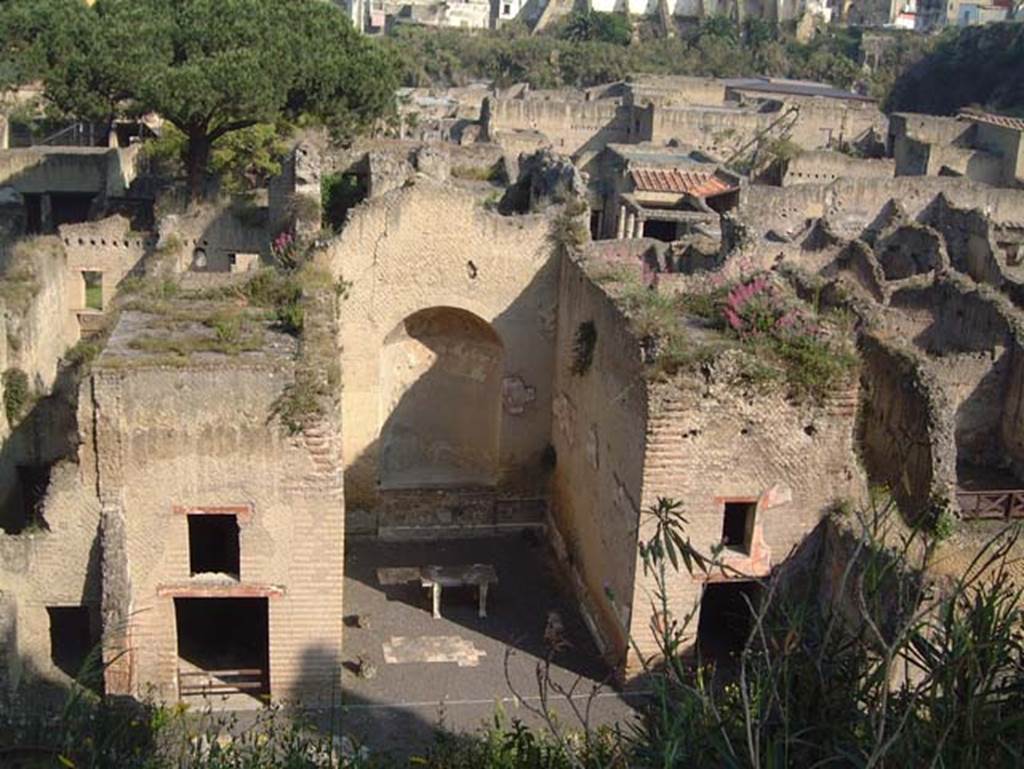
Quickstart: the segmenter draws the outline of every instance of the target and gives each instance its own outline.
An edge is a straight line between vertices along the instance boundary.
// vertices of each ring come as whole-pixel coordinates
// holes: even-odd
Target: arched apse
[[[449,307],[434,307],[415,312],[400,323],[387,335],[381,353],[382,424],[379,447],[380,486],[384,489],[493,485],[497,477],[504,349],[500,338],[486,321],[465,310]]]

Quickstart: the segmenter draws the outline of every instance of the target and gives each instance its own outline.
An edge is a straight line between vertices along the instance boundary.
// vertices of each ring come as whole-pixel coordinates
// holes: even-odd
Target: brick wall
[[[865,488],[854,453],[854,427],[858,397],[856,384],[835,392],[821,404],[795,402],[782,391],[753,391],[712,377],[704,382],[652,383],[649,388],[646,451],[643,461],[642,509],[650,509],[662,496],[680,501],[687,523],[685,533],[698,551],[707,554],[722,538],[723,502],[728,499],[757,500],[751,556],[725,555],[732,569],[757,577],[784,561],[814,528],[837,499],[863,500]],[[637,566],[631,632],[642,655],[656,653],[656,641],[650,625],[654,580]],[[698,608],[703,577],[670,572],[668,591],[672,615],[680,621]],[[652,522],[641,517],[640,540],[650,537]],[[686,633],[692,640],[698,627],[695,613]],[[629,665],[634,670],[638,662],[631,654]]]
[[[270,692],[275,699],[317,699],[337,685],[341,650],[344,516],[337,431],[330,418],[296,436],[287,436],[270,416],[274,400],[292,377],[289,359],[263,363],[221,362],[211,368],[98,368],[92,393],[99,418],[96,438],[100,494],[105,506],[104,601],[108,655],[125,645],[130,652],[108,675],[109,690],[142,695],[152,686],[159,697],[175,698],[177,660],[174,595],[189,596],[197,584],[190,578],[186,509],[228,506],[252,511],[239,517],[241,590],[257,594],[269,588]],[[127,634],[119,636],[118,622],[127,618]]]

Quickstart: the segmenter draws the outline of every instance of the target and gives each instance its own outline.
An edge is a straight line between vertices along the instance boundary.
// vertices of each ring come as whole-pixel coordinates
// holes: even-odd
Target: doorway
[[[243,694],[263,699],[269,695],[269,665],[268,602],[266,598],[174,598],[177,634],[179,689],[180,697]]]
[[[753,628],[754,615],[759,605],[761,586],[755,580],[708,583],[705,585],[701,602],[698,626],[698,647],[702,659],[724,662],[734,659],[741,653]]]

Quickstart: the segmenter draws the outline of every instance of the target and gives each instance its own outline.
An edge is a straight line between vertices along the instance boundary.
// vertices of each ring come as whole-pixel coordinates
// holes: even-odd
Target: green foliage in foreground
[[[923,569],[937,554],[938,542],[922,532],[899,527],[890,502],[872,502],[865,511],[837,503],[838,569],[825,569],[814,555],[800,560],[807,571],[760,579],[760,598],[750,603],[751,629],[742,651],[720,670],[686,654],[694,616],[678,614],[669,596],[671,582],[713,572],[745,579],[721,559],[721,549],[699,554],[690,543],[686,514],[679,502],[663,499],[643,514],[640,554],[644,575],[653,580],[647,607],[660,651],[653,657],[640,656],[652,694],[635,719],[612,728],[591,726],[585,706],[577,708],[579,723],[563,723],[544,708],[520,701],[546,727],[533,730],[498,713],[492,725],[473,734],[454,735],[439,729],[432,744],[402,764],[359,748],[332,728],[318,730],[300,714],[269,708],[246,730],[229,717],[98,699],[84,686],[76,686],[62,711],[48,716],[38,709],[17,718],[12,708],[0,708],[0,747],[9,757],[13,746],[34,746],[33,755],[46,757],[45,766],[134,769],[262,769],[272,767],[359,769],[406,766],[435,769],[687,769],[691,767],[783,768],[826,767],[1021,767],[1024,763],[1024,594],[1011,578],[1020,529],[1005,529],[979,550],[964,572],[935,590]],[[566,692],[548,675],[558,644],[553,641],[547,659],[537,664],[540,702],[552,702]],[[97,662],[87,662],[83,681],[96,674]]]

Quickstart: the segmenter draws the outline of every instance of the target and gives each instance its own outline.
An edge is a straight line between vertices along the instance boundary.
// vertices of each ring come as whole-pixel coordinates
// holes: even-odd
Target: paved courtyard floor
[[[603,682],[609,674],[569,593],[559,585],[545,545],[537,539],[519,534],[485,539],[414,542],[353,541],[347,544],[345,587],[346,624],[344,645],[343,706],[337,717],[344,732],[355,735],[370,746],[409,754],[421,749],[440,723],[449,729],[472,730],[493,719],[497,708],[530,724],[539,723],[526,706],[540,703],[536,669],[547,653],[546,632],[559,625],[564,646],[553,658],[551,677],[567,689],[576,684],[573,703],[584,708],[594,685]],[[500,581],[489,591],[486,618],[478,617],[476,588],[444,588],[440,619],[432,618],[429,592],[416,582],[403,582],[403,567],[492,563]],[[591,725],[629,719],[639,693],[623,694],[606,685],[592,702]],[[572,709],[563,697],[554,696],[551,705],[566,723],[574,723]],[[357,661],[376,669],[370,678],[357,674]]]

